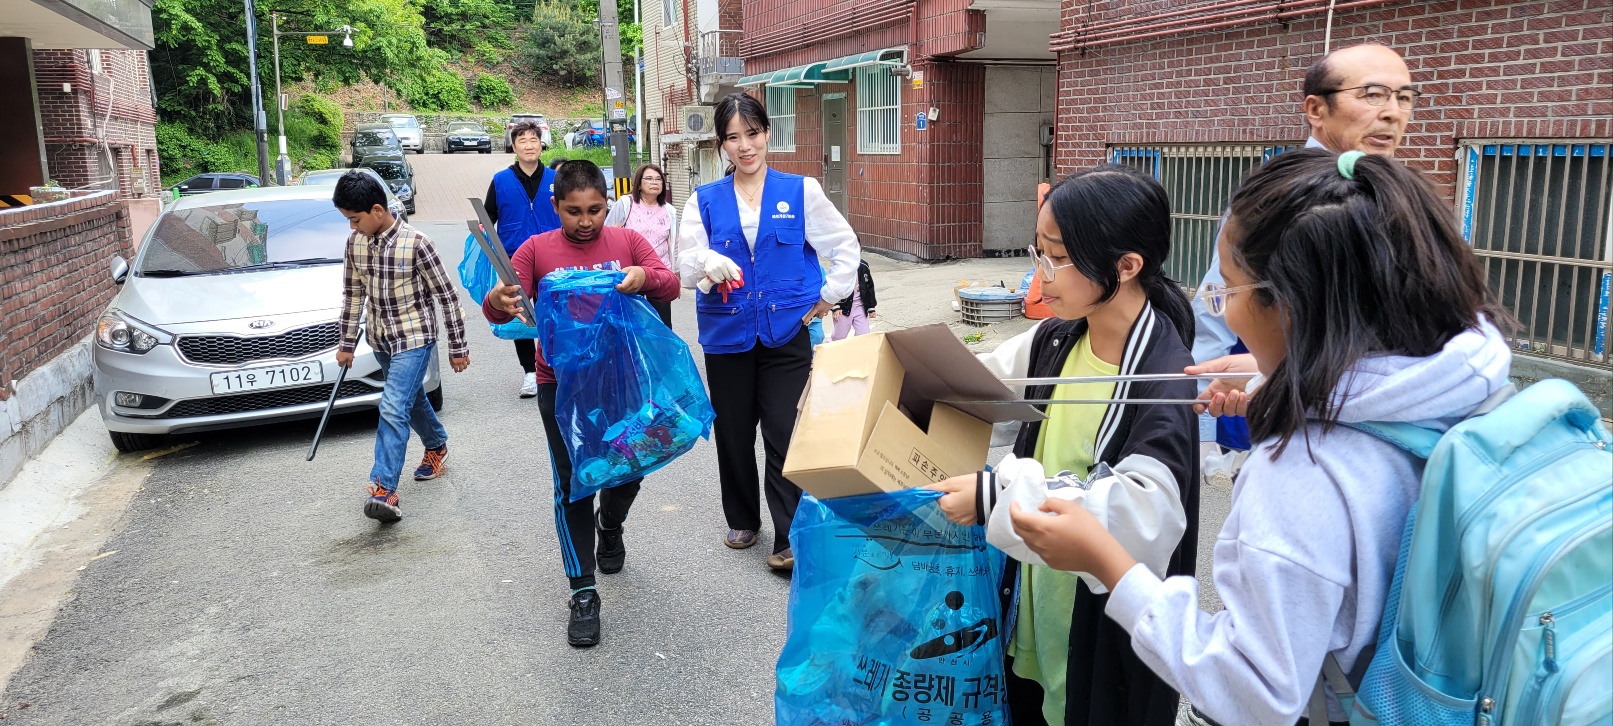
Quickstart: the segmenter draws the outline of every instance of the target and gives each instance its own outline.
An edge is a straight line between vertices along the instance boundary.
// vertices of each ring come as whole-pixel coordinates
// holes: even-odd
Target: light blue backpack
[[[1547,379],[1505,399],[1488,412],[1470,417],[1445,434],[1405,424],[1352,424],[1427,460],[1420,497],[1408,520],[1375,651],[1351,703],[1349,683],[1330,654],[1323,673],[1356,724],[1527,726],[1542,724],[1613,726],[1613,454],[1608,447],[1613,441],[1596,408],[1576,387],[1564,381]],[[1319,687],[1312,699],[1312,724],[1321,701]]]

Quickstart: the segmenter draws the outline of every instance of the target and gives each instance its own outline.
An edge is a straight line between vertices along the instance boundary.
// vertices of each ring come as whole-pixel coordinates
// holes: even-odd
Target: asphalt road
[[[783,642],[788,581],[764,567],[772,536],[746,551],[725,548],[713,446],[707,441],[648,480],[627,523],[628,564],[621,574],[600,576],[604,629],[599,647],[575,650],[564,639],[569,592],[555,536],[551,476],[536,400],[516,398],[521,373],[510,343],[494,339],[467,303],[473,365],[464,374],[447,374],[443,420],[451,435],[446,478],[400,486],[403,522],[383,528],[360,514],[374,438],[373,412],[334,419],[314,463],[304,460],[314,421],[188,437],[201,445],[162,457],[106,547],[119,555],[90,563],[54,625],[0,700],[7,724],[724,724],[772,722],[772,665]],[[453,266],[459,259],[464,225],[420,222]],[[675,327],[689,340],[695,339],[691,300],[675,307]],[[417,462],[422,447],[415,439],[407,463]]]

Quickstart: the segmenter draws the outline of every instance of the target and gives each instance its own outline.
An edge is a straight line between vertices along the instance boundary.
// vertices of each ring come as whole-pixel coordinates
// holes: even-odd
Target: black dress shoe
[[[596,645],[600,639],[600,599],[596,591],[591,588],[572,595],[570,606],[571,613],[568,628],[568,641],[572,646],[587,647]]]

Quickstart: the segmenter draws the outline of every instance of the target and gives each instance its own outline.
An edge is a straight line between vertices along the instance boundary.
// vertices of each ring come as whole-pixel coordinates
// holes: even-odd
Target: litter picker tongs
[[[1000,381],[1009,387],[1097,383],[1121,383],[1151,381],[1179,381],[1183,380],[1204,381],[1251,379],[1259,374],[1251,372],[1222,372],[1199,374],[1141,374],[1102,376],[1025,378],[1005,378]],[[963,404],[976,405],[1009,405],[1026,403],[1043,405],[1066,404],[1112,404],[1116,403],[1142,405],[1199,405],[1207,402],[1199,399],[1151,399],[1118,398],[1114,399],[1017,399],[1001,401],[978,400],[974,401],[939,401],[951,405]]]
[[[522,312],[516,316],[529,325],[536,325],[536,316],[532,301],[525,293],[520,280],[491,220],[486,211],[482,200],[475,198],[468,198],[477,216],[477,220],[467,222],[470,233],[481,248],[485,257],[489,260],[497,276],[504,285],[516,286]]]

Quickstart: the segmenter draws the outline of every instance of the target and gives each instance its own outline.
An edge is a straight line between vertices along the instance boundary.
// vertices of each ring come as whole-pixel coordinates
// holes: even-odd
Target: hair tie
[[[1350,150],[1339,155],[1337,162],[1338,169],[1341,175],[1348,180],[1355,180],[1355,165],[1357,161],[1365,155],[1365,153],[1357,150]]]

